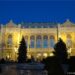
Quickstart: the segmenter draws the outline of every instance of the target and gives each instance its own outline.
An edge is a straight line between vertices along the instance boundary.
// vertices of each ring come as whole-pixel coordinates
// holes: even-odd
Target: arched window
[[[35,38],[36,37],[32,36],[30,38],[30,48],[34,48],[35,42]]]
[[[25,36],[25,41],[28,48],[28,36]]]
[[[67,37],[66,44],[68,48],[72,47],[72,44],[71,35],[68,34]]]
[[[12,35],[10,34],[9,33],[7,42],[8,46],[12,46]]]
[[[36,38],[36,48],[41,48],[42,46],[42,40],[40,35],[39,34]]]
[[[48,36],[45,35],[43,38],[43,48],[48,48]]]
[[[51,35],[50,38],[50,48],[53,48],[55,44],[55,39],[53,35]]]

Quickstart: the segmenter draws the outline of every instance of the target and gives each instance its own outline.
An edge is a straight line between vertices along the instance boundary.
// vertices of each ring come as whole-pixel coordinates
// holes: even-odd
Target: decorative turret
[[[74,24],[68,19],[61,25],[64,27],[70,27],[75,26],[75,24]]]
[[[66,22],[70,22],[69,18],[68,20],[67,18]]]
[[[8,24],[5,26],[12,28],[12,27],[16,27],[16,26],[11,19]]]

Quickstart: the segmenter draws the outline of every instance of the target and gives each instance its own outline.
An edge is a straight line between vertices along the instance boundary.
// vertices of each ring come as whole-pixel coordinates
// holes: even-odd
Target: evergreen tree
[[[66,45],[61,38],[60,38],[58,42],[56,43],[54,48],[55,50],[55,55],[60,62],[65,62],[66,61],[68,56],[67,52],[67,48]]]
[[[27,58],[27,48],[26,43],[24,38],[23,36],[21,41],[20,44],[18,51],[18,63],[25,63]]]

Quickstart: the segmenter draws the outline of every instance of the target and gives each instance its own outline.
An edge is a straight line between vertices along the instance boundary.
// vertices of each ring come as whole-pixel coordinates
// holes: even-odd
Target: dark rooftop
[[[33,23],[24,23],[20,24],[22,25],[22,28],[51,28],[56,27],[57,23],[43,23],[45,22],[41,23],[43,22],[36,23],[32,22]]]

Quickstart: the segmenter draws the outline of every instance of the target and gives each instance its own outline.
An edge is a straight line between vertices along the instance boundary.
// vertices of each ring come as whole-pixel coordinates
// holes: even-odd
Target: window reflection
[[[72,42],[71,37],[68,33],[67,37],[66,44],[68,48],[72,47]]]
[[[50,38],[50,47],[53,48],[55,43],[55,40],[53,35],[51,35]]]
[[[30,48],[34,48],[35,42],[35,38],[36,37],[32,36],[30,38]]]
[[[10,34],[9,33],[7,42],[8,46],[12,46],[12,35]]]
[[[36,38],[36,48],[41,48],[42,42],[41,36],[39,34]]]
[[[48,48],[48,36],[45,35],[43,38],[43,48]]]

